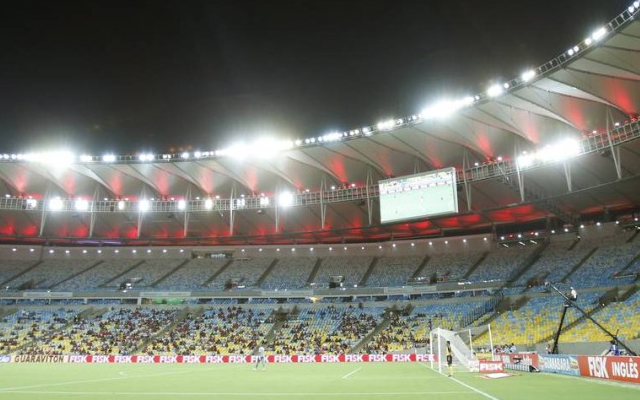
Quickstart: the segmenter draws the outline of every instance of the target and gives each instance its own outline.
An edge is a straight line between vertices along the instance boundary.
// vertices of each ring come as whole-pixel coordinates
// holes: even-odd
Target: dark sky
[[[107,1],[14,1],[12,5],[4,4],[0,14],[0,152],[22,152],[63,147],[81,153],[102,154],[110,150],[119,154],[187,148],[206,150],[224,147],[235,140],[267,133],[292,139],[314,136],[337,130],[345,130],[417,112],[431,101],[445,95],[458,97],[485,90],[491,81],[518,76],[525,68],[537,66],[561,53],[624,10],[632,0],[507,0],[283,1],[275,0],[253,1]]]

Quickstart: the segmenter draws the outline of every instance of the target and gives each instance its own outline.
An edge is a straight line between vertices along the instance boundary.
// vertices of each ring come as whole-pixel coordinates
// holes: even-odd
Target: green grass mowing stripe
[[[270,364],[265,371],[255,371],[248,365],[74,365],[16,364],[0,370],[12,385],[0,387],[0,398],[23,399],[41,398],[46,399],[70,398],[79,399],[103,398],[108,395],[133,397],[169,395],[177,399],[200,398],[207,395],[222,399],[244,397],[307,399],[311,398],[344,397],[351,399],[382,398],[417,399],[427,396],[438,399],[466,393],[443,380],[438,384],[434,374],[413,364]],[[362,369],[345,380],[341,377],[354,371],[354,367]]]
[[[524,373],[510,378],[490,380],[473,373],[457,373],[454,380],[441,375],[426,364],[412,363],[344,363],[340,364],[268,364],[266,370],[253,370],[251,364],[58,364],[0,364],[0,399],[23,400],[84,400],[120,397],[124,399],[147,398],[169,398],[181,400],[209,398],[217,399],[259,398],[263,400],[278,399],[322,399],[343,398],[351,400],[360,399],[389,399],[412,400],[429,398],[429,400],[488,400],[487,396],[474,392],[472,388],[501,400],[562,400],[573,399],[586,400],[607,398],[625,400],[638,399],[638,389],[628,387],[597,384],[590,380],[570,379],[553,375]]]

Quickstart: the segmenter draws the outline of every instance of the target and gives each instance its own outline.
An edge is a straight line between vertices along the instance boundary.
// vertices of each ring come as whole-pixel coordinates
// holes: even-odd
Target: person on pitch
[[[451,346],[450,341],[446,341],[446,360],[449,372],[447,377],[452,377],[453,375],[453,371],[452,362],[453,360]]]

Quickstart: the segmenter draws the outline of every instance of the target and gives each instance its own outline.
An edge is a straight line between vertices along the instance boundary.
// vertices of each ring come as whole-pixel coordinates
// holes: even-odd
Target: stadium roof
[[[268,158],[267,143],[259,143],[258,150],[236,149],[237,158],[228,151],[118,157],[86,156],[60,166],[52,155],[4,155],[0,165],[0,180],[7,195],[0,203],[0,240],[15,242],[81,243],[232,244],[317,243],[372,241],[490,231],[503,224],[523,224],[538,221],[578,224],[581,216],[635,209],[640,203],[640,124],[636,121],[640,108],[640,23],[633,19],[639,8],[632,6],[606,26],[578,44],[568,46],[568,51],[525,75],[506,82],[500,82],[485,93],[438,104],[420,114],[394,118],[382,123],[300,141]],[[458,169],[460,214],[389,225],[380,225],[377,181],[452,166]],[[280,207],[279,197],[290,192],[292,207]]]

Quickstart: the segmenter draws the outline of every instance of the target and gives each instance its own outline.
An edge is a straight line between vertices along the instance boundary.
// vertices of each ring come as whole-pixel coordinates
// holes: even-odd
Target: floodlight
[[[64,205],[63,200],[59,198],[61,197],[57,197],[52,199],[49,201],[49,209],[52,211],[61,211]]]
[[[501,85],[497,84],[493,85],[487,90],[487,95],[490,97],[494,97],[498,96],[503,92],[503,88]]]
[[[523,155],[517,158],[516,161],[517,164],[520,169],[527,168],[533,165],[535,159],[534,155],[524,154]]]
[[[138,159],[141,161],[153,161],[154,159],[154,155],[150,153],[143,153],[138,155]]]
[[[261,197],[259,202],[261,207],[265,207],[269,205],[270,203],[270,199],[267,197],[263,197],[265,196]]]
[[[533,70],[529,70],[523,73],[521,76],[522,81],[527,82],[533,79],[536,75],[536,71],[532,69]]]
[[[213,201],[210,199],[206,199],[204,203],[204,206],[206,210],[211,210],[213,207]]]
[[[592,38],[590,37],[589,37],[585,39],[584,42],[586,46],[590,46],[593,42]]]
[[[186,208],[186,201],[184,199],[180,199],[182,200],[179,200],[177,205],[179,210],[185,210]]]
[[[38,203],[36,199],[27,199],[26,204],[27,204],[27,208],[32,209],[38,208],[37,207],[37,203]]]
[[[280,194],[278,204],[282,207],[288,207],[292,205],[293,205],[294,198],[292,193],[288,192],[284,192]]]
[[[377,129],[380,130],[391,130],[394,126],[394,122],[393,118],[388,120],[377,123]]]
[[[569,49],[567,52],[567,53],[569,56],[573,56],[574,54],[574,49],[572,48],[573,49]]]
[[[445,118],[451,115],[457,111],[464,106],[473,103],[473,99],[472,97],[469,103],[469,97],[461,100],[443,100],[436,103],[421,112],[420,116],[424,119],[437,118]]]
[[[118,209],[119,211],[123,211],[125,208],[125,202],[123,201],[119,201],[118,204]]]
[[[81,162],[91,162],[93,159],[93,157],[89,155],[81,155],[79,158]]]
[[[83,199],[77,199],[75,203],[75,209],[78,211],[87,211],[89,208],[89,202]]]
[[[245,208],[246,204],[246,200],[244,198],[240,198],[235,200],[236,209],[238,209]]]
[[[184,159],[188,159],[190,156],[191,155],[187,152],[183,152],[181,156]]]
[[[102,156],[102,161],[105,162],[115,162],[116,160],[116,156],[112,154],[107,154]]]
[[[150,203],[148,200],[144,199],[139,201],[139,211],[144,212],[148,211],[150,207]]]
[[[607,31],[608,30],[604,27],[602,27],[593,32],[593,33],[591,37],[594,41],[598,41],[599,40],[606,35]]]

